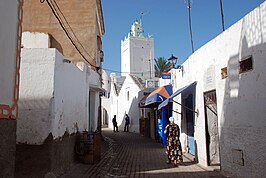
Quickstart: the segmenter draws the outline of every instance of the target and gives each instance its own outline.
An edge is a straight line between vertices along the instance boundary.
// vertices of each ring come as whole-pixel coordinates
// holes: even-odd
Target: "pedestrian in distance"
[[[130,119],[127,113],[125,116],[125,121],[124,132],[128,132],[129,130]]]
[[[118,129],[116,118],[116,116],[115,114],[112,120],[113,124],[113,130],[115,133],[115,131],[119,132]]]
[[[182,155],[182,151],[180,139],[180,129],[178,125],[174,123],[174,118],[170,116],[169,121],[170,122],[165,128],[164,133],[167,134],[167,148],[166,146],[167,151],[166,152],[168,160],[167,159],[167,164],[171,164],[172,163],[175,165],[173,166],[178,166],[178,163],[182,163],[183,161]]]

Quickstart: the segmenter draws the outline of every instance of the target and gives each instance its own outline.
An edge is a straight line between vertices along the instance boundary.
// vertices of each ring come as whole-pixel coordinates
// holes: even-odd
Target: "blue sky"
[[[190,41],[188,19],[187,0],[102,0],[102,4],[105,27],[105,33],[103,37],[103,41],[104,59],[103,68],[117,71],[121,70],[120,64],[121,56],[120,47],[121,41],[126,36],[130,29],[132,24],[135,20],[140,18],[140,14],[144,13],[142,20],[145,37],[149,34],[153,35],[154,38],[155,58],[164,57],[168,59],[173,53],[178,59],[177,65],[183,63],[191,54],[191,45]],[[222,32],[221,18],[220,13],[220,0],[191,0],[192,8],[191,7],[192,28],[194,45],[195,51]],[[223,0],[223,8],[225,27],[226,29],[235,23],[263,2],[265,0]]]

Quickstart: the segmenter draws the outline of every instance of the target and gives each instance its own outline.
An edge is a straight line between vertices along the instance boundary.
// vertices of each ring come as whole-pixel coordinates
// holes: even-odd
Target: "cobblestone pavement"
[[[203,168],[184,157],[184,164],[176,167],[172,165],[166,164],[166,159],[165,148],[163,148],[161,144],[151,139],[147,138],[135,133],[125,132],[114,133],[109,129],[103,129],[102,157],[100,162],[92,165],[76,164],[64,175],[60,178],[92,178],[96,177],[109,178],[140,178],[159,177],[157,178],[165,177],[172,178],[170,177],[190,178],[207,177],[220,178],[224,177],[219,171]]]

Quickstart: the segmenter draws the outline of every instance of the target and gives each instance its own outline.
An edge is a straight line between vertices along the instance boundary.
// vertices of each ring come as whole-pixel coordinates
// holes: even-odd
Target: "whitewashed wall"
[[[116,115],[117,121],[119,128],[120,131],[123,131],[125,123],[124,118],[125,114],[128,114],[130,118],[130,124],[129,131],[132,132],[139,132],[139,118],[138,97],[138,93],[141,89],[135,83],[131,77],[131,76],[127,75],[122,87],[118,96],[115,94],[114,89],[112,84],[111,89],[110,99],[111,109],[111,114],[112,114],[109,121],[109,128],[113,128],[112,121],[113,116]],[[129,99],[128,101],[127,94],[128,90],[129,92]]]
[[[129,38],[127,38],[123,41],[121,41],[121,72],[129,72],[131,68],[130,57],[130,42]],[[123,73],[120,75],[124,75]]]
[[[22,39],[22,44],[23,48],[49,48],[50,46],[50,38],[49,34],[45,33],[35,32],[23,32]]]
[[[265,92],[266,88],[266,72],[265,74],[266,65],[265,61],[266,55],[266,1],[261,6],[257,8],[249,14],[242,20],[236,24],[239,30],[239,35],[232,33],[232,34],[236,39],[238,48],[237,48],[235,53],[231,53],[228,59],[227,64],[229,71],[229,78],[225,81],[218,81],[217,86],[224,86],[225,90],[218,90],[218,102],[219,102],[224,104],[218,108],[218,113],[220,114],[221,136],[221,153],[222,169],[227,172],[243,177],[264,177],[266,173],[264,166],[266,165],[266,154],[264,150],[266,146],[265,138],[266,132],[266,122],[265,118],[266,112],[265,108],[266,104],[266,96]],[[253,70],[248,72],[237,75],[239,71],[238,60],[245,58],[250,55],[252,55],[253,61]],[[242,150],[243,156],[244,166],[239,165],[238,163],[242,158],[234,153],[237,150]],[[227,43],[233,48],[233,43],[232,45],[229,40]],[[228,45],[226,50],[230,50]]]
[[[120,130],[124,129],[124,125],[125,123],[124,118],[125,114],[128,114],[130,118],[130,126],[129,128],[130,132],[139,132],[139,117],[138,98],[138,92],[141,90],[129,75],[126,78],[119,94],[118,101],[118,111],[117,120]],[[129,90],[129,101],[127,98],[127,93]]]
[[[72,64],[63,62],[63,56],[55,49],[44,49],[23,49],[21,56],[22,58],[21,63],[20,100],[19,104],[20,108],[20,115],[17,124],[17,142],[32,144],[42,144],[50,132],[56,138],[61,137],[66,131],[70,134],[76,132],[77,130],[82,131],[87,129],[87,110],[88,86],[86,80],[86,71],[82,71]]]
[[[106,124],[108,124],[108,127],[112,126],[112,122],[110,122],[110,119],[112,119],[111,106],[110,96],[111,86],[111,79],[105,71],[103,70],[102,74],[103,88],[105,91],[105,95],[101,97],[102,101],[102,123]],[[106,122],[107,120],[107,123]]]
[[[111,87],[111,80],[106,71],[103,70],[102,75],[103,86],[102,86],[106,93],[106,97],[109,97],[107,96],[110,91]]]
[[[57,138],[61,136],[66,132],[70,133],[74,133],[77,131],[82,131],[87,130],[87,122],[88,124],[87,115],[87,104],[88,93],[89,89],[86,76],[86,67],[84,71],[79,70],[74,64],[68,63],[63,62],[63,58],[62,54],[55,50],[55,54],[54,79],[54,103],[53,112],[52,116],[54,116],[52,123],[52,132],[54,137]]]
[[[265,118],[266,112],[265,108],[266,104],[266,95],[264,91],[266,90],[265,74],[266,65],[265,60],[266,52],[266,3],[264,2],[261,6],[257,8],[245,17],[191,55],[183,65],[183,74],[181,70],[175,72],[176,80],[174,86],[174,91],[179,88],[197,80],[196,91],[196,108],[199,112],[199,116],[195,118],[195,139],[197,143],[199,163],[206,166],[207,162],[204,107],[203,93],[215,89],[217,93],[217,102],[220,143],[220,151],[221,169],[226,173],[241,177],[263,177],[266,173],[264,167],[266,163],[265,159],[266,155],[264,149],[266,146],[265,138],[266,130],[266,123]],[[239,74],[239,61],[246,58],[252,54],[253,62],[253,70]],[[225,79],[221,79],[221,68],[228,67],[228,77]],[[239,164],[242,155],[236,155],[234,150],[241,150],[243,154],[244,166]],[[184,142],[185,136],[181,135]]]
[[[117,78],[115,73],[111,73],[110,76],[111,83],[110,90],[110,99],[109,97],[110,103],[110,114],[111,112],[109,119],[108,123],[109,123],[108,127],[111,128],[113,128],[112,120],[114,116],[114,115],[118,115],[118,98],[114,84],[115,83],[117,82]]]
[[[121,42],[121,71],[124,72],[129,72],[136,76],[146,78],[144,79],[149,79],[150,77],[150,70],[151,72],[151,78],[154,78],[155,73],[154,62],[154,39],[152,38],[128,37],[130,38],[125,39],[125,41]],[[126,76],[126,73],[122,73],[123,76]],[[143,75],[140,73],[143,72]],[[151,59],[150,61],[148,60]]]
[[[111,124],[112,127],[112,122],[110,122],[110,118],[111,120],[113,116],[111,114],[111,103],[110,98],[103,97],[101,98],[102,100],[102,108],[103,110],[101,111],[106,112],[104,111],[108,112],[104,115],[102,115],[102,121],[102,122],[106,122],[104,121],[103,120],[107,119],[105,120],[107,120],[108,128]]]
[[[17,37],[18,25],[18,0],[12,0],[10,1],[0,1],[0,20],[1,24],[0,33],[0,59],[1,63],[0,68],[0,82],[1,80],[0,89],[0,104],[4,104],[9,106],[11,108],[14,103],[14,93],[16,70],[16,60],[18,41]],[[8,115],[7,111],[3,111],[5,115]]]
[[[89,113],[89,131],[93,131],[93,132],[97,130],[98,123],[99,109],[100,102],[99,93],[101,91],[100,86],[100,78],[98,73],[90,69],[88,72],[87,82],[89,83],[90,98],[89,105],[90,109],[88,115]]]
[[[108,127],[111,128],[113,128],[112,120],[115,114],[117,117],[118,113],[118,101],[119,103],[117,95],[114,93],[114,89],[113,91],[111,86],[111,91],[109,101],[110,99],[110,108],[111,112],[109,113],[111,113],[109,119],[108,123],[109,123]]]

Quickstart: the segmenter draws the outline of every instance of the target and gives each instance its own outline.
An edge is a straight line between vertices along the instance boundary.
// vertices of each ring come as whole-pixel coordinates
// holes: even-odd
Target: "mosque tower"
[[[154,39],[149,36],[149,37],[145,38],[144,36],[144,32],[142,26],[142,21],[140,18],[140,21],[136,20],[131,27],[131,29],[128,35],[125,39],[121,41],[121,66],[122,76],[126,76],[127,74],[131,74],[139,77],[144,79],[152,79],[155,77],[154,58]]]

